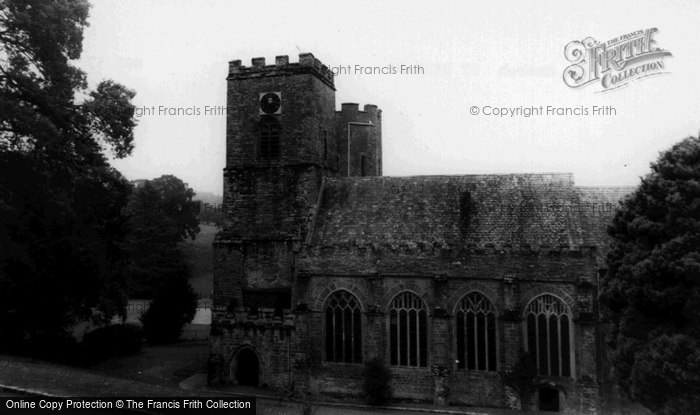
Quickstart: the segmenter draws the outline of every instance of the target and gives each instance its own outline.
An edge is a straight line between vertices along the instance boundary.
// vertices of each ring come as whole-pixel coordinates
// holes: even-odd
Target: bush
[[[119,324],[102,327],[85,334],[82,344],[85,352],[88,363],[94,363],[116,356],[123,356],[138,353],[141,349],[143,338],[143,331],[141,327],[131,324]]]
[[[66,334],[45,334],[41,334],[21,342],[12,343],[5,351],[21,356],[29,357],[36,359],[72,365],[81,365],[84,361],[84,356],[83,351],[76,339],[72,335]]]
[[[389,369],[381,358],[375,357],[365,363],[363,374],[364,381],[363,386],[363,390],[367,404],[372,405],[384,405],[390,400],[392,393],[390,384],[391,378],[391,373]]]
[[[538,371],[534,354],[520,349],[517,363],[509,370],[505,371],[503,375],[503,380],[504,384],[514,390],[518,396],[521,406],[521,410],[527,411],[532,396],[537,389]]]
[[[197,308],[197,296],[189,282],[184,278],[177,278],[158,290],[154,299],[147,311],[143,313],[140,317],[147,340],[151,343],[169,343],[177,341],[184,325],[188,323],[194,318]]]

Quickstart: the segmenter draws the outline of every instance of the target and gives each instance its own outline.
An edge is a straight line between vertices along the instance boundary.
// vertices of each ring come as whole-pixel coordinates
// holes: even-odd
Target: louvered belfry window
[[[463,298],[455,315],[456,323],[457,351],[458,368],[462,369],[488,371],[497,371],[496,315],[493,304],[483,294],[476,292],[471,292]]]
[[[325,313],[325,340],[326,362],[362,363],[362,336],[361,307],[356,297],[348,291],[342,290],[332,294],[326,304]]]
[[[392,299],[389,312],[390,326],[390,352],[391,364],[398,366],[427,367],[427,309],[421,298],[411,292],[402,292]]]
[[[566,377],[571,376],[571,358],[570,351],[571,317],[567,306],[560,300],[552,295],[545,294],[534,299],[526,308],[525,313],[527,329],[527,340],[528,350],[536,356],[536,360],[540,375],[547,376],[557,376]]]

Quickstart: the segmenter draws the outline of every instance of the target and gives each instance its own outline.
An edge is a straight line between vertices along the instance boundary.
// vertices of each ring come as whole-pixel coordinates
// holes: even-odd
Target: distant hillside
[[[221,204],[223,200],[223,196],[215,194],[210,192],[200,191],[195,190],[196,194],[193,200],[201,200],[204,204],[209,203],[210,205],[215,204]]]
[[[210,298],[213,287],[213,267],[214,263],[213,252],[213,243],[215,235],[217,231],[216,227],[204,224],[200,224],[200,231],[197,235],[194,241],[188,238],[183,242],[180,245],[184,250],[189,263],[192,268],[192,276],[190,282],[200,298]]]

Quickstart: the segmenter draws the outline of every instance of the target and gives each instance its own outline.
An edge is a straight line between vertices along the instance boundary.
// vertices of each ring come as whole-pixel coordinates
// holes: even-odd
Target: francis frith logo
[[[572,64],[565,69],[563,76],[564,81],[570,88],[578,88],[593,84],[599,84],[600,90],[595,92],[607,92],[624,86],[637,79],[667,73],[664,57],[673,55],[669,52],[656,46],[654,36],[658,31],[655,27],[644,30],[640,30],[614,38],[605,42],[599,42],[590,36],[582,41],[573,41],[566,45],[564,52],[566,59]]]

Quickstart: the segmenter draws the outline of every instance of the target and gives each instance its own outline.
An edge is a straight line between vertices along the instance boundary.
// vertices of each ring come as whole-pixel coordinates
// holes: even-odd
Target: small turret
[[[336,134],[338,142],[339,166],[339,175],[348,177],[377,176],[382,176],[381,111],[376,105],[367,104],[361,112],[357,103],[342,103],[340,111],[336,111]]]

